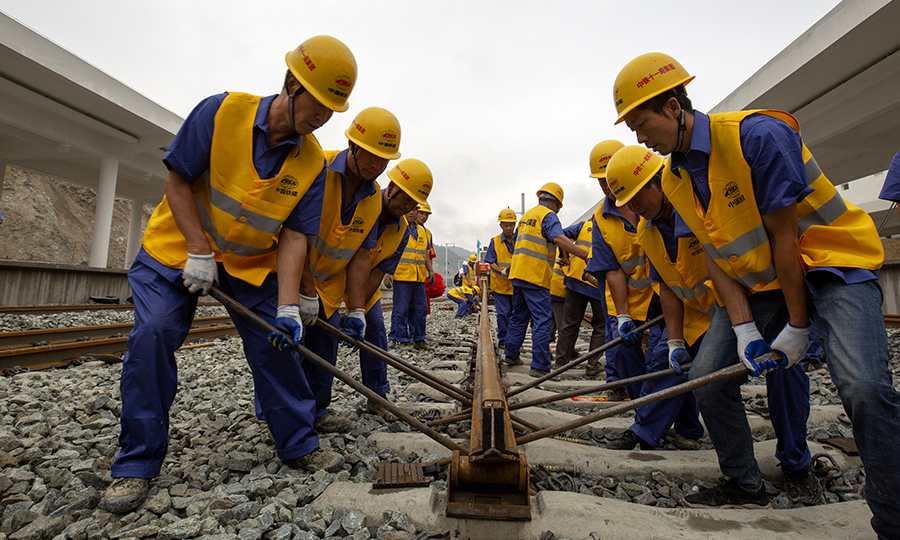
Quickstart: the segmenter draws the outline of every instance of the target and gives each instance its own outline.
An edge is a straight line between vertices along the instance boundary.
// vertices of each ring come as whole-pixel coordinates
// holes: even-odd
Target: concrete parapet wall
[[[63,264],[16,261],[0,261],[0,307],[59,304],[64,305],[90,303],[89,296],[111,296],[118,297],[122,303],[132,294],[128,283],[126,270],[93,268]]]

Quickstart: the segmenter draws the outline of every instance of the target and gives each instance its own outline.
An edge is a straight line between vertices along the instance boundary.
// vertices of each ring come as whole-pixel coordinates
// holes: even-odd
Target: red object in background
[[[428,304],[428,314],[430,314],[430,299],[442,296],[444,293],[446,288],[443,282],[443,277],[439,274],[435,273],[435,283],[431,286],[426,286],[426,296],[429,301]]]
[[[477,274],[481,275],[482,274],[489,274],[490,272],[490,264],[485,262],[478,262],[477,265]]]

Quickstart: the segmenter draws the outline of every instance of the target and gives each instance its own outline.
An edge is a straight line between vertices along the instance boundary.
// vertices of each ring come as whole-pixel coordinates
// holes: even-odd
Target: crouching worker
[[[464,284],[463,286],[451,289],[446,295],[449,299],[457,303],[458,309],[455,316],[460,317],[466,316],[478,311],[478,305],[480,293],[480,286],[470,287]]]

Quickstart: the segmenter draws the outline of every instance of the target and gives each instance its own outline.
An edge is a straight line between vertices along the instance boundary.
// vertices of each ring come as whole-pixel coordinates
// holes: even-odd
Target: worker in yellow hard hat
[[[883,248],[870,217],[840,197],[803,142],[798,121],[787,112],[768,110],[728,112],[707,115],[693,109],[684,86],[693,79],[677,60],[662,53],[649,53],[633,59],[617,76],[614,91],[618,118],[634,130],[639,143],[671,156],[661,176],[665,194],[680,218],[706,249],[706,266],[724,308],[716,308],[701,348],[692,364],[690,376],[695,378],[735,363],[733,350],[752,375],[765,375],[769,389],[769,411],[777,434],[791,434],[792,448],[778,449],[789,497],[802,503],[819,497],[820,486],[813,475],[805,435],[809,411],[808,381],[800,362],[808,346],[810,320],[817,326],[832,375],[852,422],[855,440],[864,442],[859,453],[867,472],[866,496],[876,533],[889,538],[900,525],[900,499],[892,486],[900,482],[900,424],[884,425],[884,418],[900,418],[900,394],[892,388],[877,272],[883,261]],[[705,507],[731,505],[735,500],[763,506],[768,500],[752,450],[752,437],[744,422],[737,428],[733,418],[744,414],[740,402],[732,399],[742,381],[737,378],[699,389],[695,395],[729,483],[685,497],[685,504]]]
[[[508,208],[500,211],[498,221],[502,232],[491,239],[484,260],[491,268],[490,287],[493,295],[498,331],[497,335],[500,348],[505,347],[507,330],[512,308],[512,285],[509,279],[509,274],[514,246],[514,235],[517,219],[515,212]]]
[[[457,317],[461,317],[473,314],[477,309],[480,297],[480,286],[470,287],[467,284],[462,286],[453,288],[448,291],[446,295],[449,299],[458,305],[458,309],[455,315]]]
[[[128,275],[134,294],[136,324],[130,335],[122,374],[121,447],[110,473],[114,479],[100,504],[108,512],[123,513],[136,509],[146,499],[150,479],[158,476],[168,448],[168,415],[177,387],[176,350],[182,345],[191,326],[198,296],[208,294],[214,284],[280,330],[270,337],[281,347],[273,348],[265,333],[235,313],[231,316],[243,340],[244,352],[252,371],[259,412],[271,432],[277,456],[289,466],[335,470],[344,463],[339,454],[321,449],[313,425],[315,406],[302,369],[290,350],[278,350],[303,338],[304,320],[299,305],[299,275],[306,265],[307,235],[318,233],[323,185],[316,181],[325,158],[313,132],[327,122],[335,111],[344,111],[357,78],[356,60],[346,45],[331,36],[315,36],[286,54],[287,73],[280,94],[264,97],[240,93],[217,94],[200,102],[183,124],[162,158],[168,169],[165,196],[149,220],[141,248]]]
[[[515,245],[509,274],[513,287],[513,316],[508,329],[504,361],[509,365],[522,364],[519,356],[528,323],[532,321],[532,358],[530,375],[538,377],[548,373],[551,367],[549,344],[551,320],[550,289],[555,247],[586,260],[589,254],[565,236],[556,213],[562,208],[564,195],[561,187],[556,183],[550,182],[543,185],[537,192],[539,204],[526,212],[519,221]]]
[[[389,340],[393,341],[396,347],[406,347],[412,345],[420,349],[431,348],[426,339],[426,328],[427,298],[424,283],[434,281],[432,261],[428,255],[429,241],[425,228],[417,223],[419,211],[417,206],[410,209],[406,216],[409,226],[409,237],[399,264],[393,276],[393,304]],[[432,185],[431,172],[425,164],[418,160],[404,160],[388,173],[390,178],[399,183],[405,182],[415,184],[414,189],[410,191],[418,204],[424,204]]]
[[[381,212],[382,196],[376,180],[386,168],[389,161],[400,157],[401,128],[394,114],[380,107],[369,107],[359,112],[345,131],[349,147],[341,151],[324,152],[327,165],[320,175],[325,184],[321,221],[318,235],[309,235],[309,264],[305,265],[301,285],[301,299],[318,299],[318,317],[358,340],[364,340],[366,326],[365,293],[370,271],[370,250],[375,248],[377,240],[376,223]],[[316,397],[316,430],[320,433],[348,432],[352,427],[351,421],[329,410],[332,393],[333,376],[308,361],[303,366],[309,386]],[[308,330],[304,346],[333,365],[337,362],[338,339],[320,326],[313,325]],[[341,316],[337,310],[345,300],[347,315]]]
[[[426,282],[426,310],[425,315],[430,315],[431,312],[430,307],[431,296],[429,296],[427,288],[435,284],[436,275],[433,271],[433,259],[436,258],[436,252],[434,247],[432,231],[425,225],[433,211],[427,202],[417,206],[418,211],[416,223],[422,226],[425,231],[427,240],[427,259],[432,265],[432,270]],[[411,319],[420,315],[411,313],[410,314]]]
[[[477,255],[471,254],[458,272],[458,280],[460,284],[470,287],[474,287],[478,281],[476,264],[478,260]]]

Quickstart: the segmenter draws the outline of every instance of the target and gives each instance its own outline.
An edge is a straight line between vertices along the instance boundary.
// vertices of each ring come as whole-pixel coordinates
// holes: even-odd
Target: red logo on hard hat
[[[348,89],[352,86],[352,82],[349,77],[345,75],[340,75],[335,80],[335,84],[342,86]]]
[[[397,135],[394,131],[390,130],[387,130],[382,133],[382,137],[386,139],[396,139]]]
[[[365,128],[358,123],[354,123],[354,127],[361,133],[364,134],[366,130],[365,129]]]
[[[430,190],[432,186],[433,185],[427,182],[424,182],[422,185],[423,189],[425,189]]]

